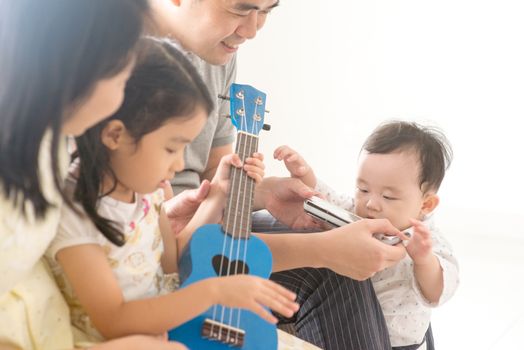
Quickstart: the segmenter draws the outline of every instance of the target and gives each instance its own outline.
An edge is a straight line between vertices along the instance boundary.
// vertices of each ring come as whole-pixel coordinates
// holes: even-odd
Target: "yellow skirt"
[[[9,345],[14,348],[52,350],[73,348],[73,339],[68,307],[54,281],[46,263],[41,260],[35,266],[31,274],[22,282],[10,291],[0,296],[0,348],[4,345]]]

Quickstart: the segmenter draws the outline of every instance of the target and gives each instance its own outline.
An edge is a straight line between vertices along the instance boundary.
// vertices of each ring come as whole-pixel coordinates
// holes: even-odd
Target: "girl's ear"
[[[422,202],[421,212],[425,215],[426,215],[432,212],[438,205],[440,200],[437,194],[432,192],[429,192],[424,195],[423,204]]]
[[[104,145],[110,150],[114,150],[118,149],[121,145],[125,135],[126,130],[125,126],[122,121],[118,120],[112,120],[101,130],[101,140]]]

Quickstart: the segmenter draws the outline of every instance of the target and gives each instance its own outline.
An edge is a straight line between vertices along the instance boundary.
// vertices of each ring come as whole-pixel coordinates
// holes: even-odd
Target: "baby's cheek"
[[[367,215],[364,209],[365,207],[360,201],[356,200],[355,201],[355,214],[361,217],[366,217]]]

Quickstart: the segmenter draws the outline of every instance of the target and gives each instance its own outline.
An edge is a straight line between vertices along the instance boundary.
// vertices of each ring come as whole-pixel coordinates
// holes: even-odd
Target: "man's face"
[[[186,29],[177,38],[184,48],[196,54],[207,62],[216,65],[224,65],[230,61],[238,49],[246,40],[254,38],[258,30],[262,28],[270,11],[279,4],[279,0],[182,0],[179,7],[179,18]]]

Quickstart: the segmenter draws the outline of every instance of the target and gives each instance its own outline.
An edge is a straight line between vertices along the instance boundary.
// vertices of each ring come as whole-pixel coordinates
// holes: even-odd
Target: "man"
[[[281,321],[293,324],[298,336],[325,349],[391,349],[382,313],[369,280],[357,282],[368,278],[376,272],[394,264],[405,256],[405,248],[388,246],[371,237],[374,232],[400,234],[387,220],[362,220],[354,224],[327,232],[282,234],[258,234],[270,248],[273,254],[273,279],[297,293],[301,308],[292,319]],[[155,34],[172,37],[188,55],[204,78],[212,95],[227,94],[229,86],[235,79],[237,50],[246,40],[254,38],[258,30],[262,28],[269,14],[278,4],[279,0],[150,0],[154,11]],[[233,152],[234,130],[224,115],[229,114],[227,103],[216,98],[217,107],[210,117],[203,131],[192,144],[187,147],[186,168],[173,183],[175,194],[190,188],[177,197],[177,201],[171,202],[171,213],[177,228],[184,227],[209,190],[208,180],[212,178],[222,156]],[[311,222],[302,209],[302,201],[315,193],[296,178],[267,178],[256,188],[255,209],[267,208],[278,220],[294,229],[306,227]]]

